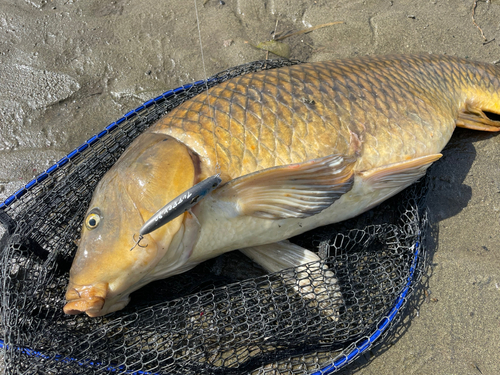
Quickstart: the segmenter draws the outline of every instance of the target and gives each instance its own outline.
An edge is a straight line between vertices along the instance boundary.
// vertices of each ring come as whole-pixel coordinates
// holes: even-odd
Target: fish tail
[[[459,111],[456,126],[476,130],[495,132],[500,131],[500,67],[493,65],[475,63],[467,66],[468,69],[461,74],[465,82],[464,89],[465,99]]]

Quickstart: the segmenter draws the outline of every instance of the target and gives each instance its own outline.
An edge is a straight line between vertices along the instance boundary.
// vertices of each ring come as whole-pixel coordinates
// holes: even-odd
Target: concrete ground
[[[199,40],[200,31],[206,74],[210,75],[226,68],[266,57],[265,53],[251,47],[245,40],[254,44],[271,38],[273,30],[297,30],[333,21],[345,21],[340,24],[289,39],[293,58],[314,61],[371,54],[431,52],[458,56],[494,63],[500,60],[500,1],[461,0],[359,0],[343,1],[321,0],[198,0],[199,30],[197,25],[194,1],[116,0],[11,0],[0,3],[0,200],[4,199],[105,126],[145,101],[170,89],[205,77]],[[433,187],[430,196],[431,220],[433,224],[433,253],[429,275],[425,285],[430,295],[428,301],[417,305],[398,336],[359,360],[345,373],[368,374],[500,374],[500,233],[500,137],[461,130],[452,141],[432,174]]]

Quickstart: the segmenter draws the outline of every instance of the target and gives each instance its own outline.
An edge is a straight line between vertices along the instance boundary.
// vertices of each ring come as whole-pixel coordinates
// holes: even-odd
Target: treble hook
[[[135,243],[133,247],[129,250],[131,251],[136,247],[138,246],[142,248],[144,248],[148,246],[148,244],[144,245],[146,246],[140,245],[140,241],[144,238],[144,236],[140,234],[138,239],[136,242],[135,238],[135,234],[133,234],[133,239]]]

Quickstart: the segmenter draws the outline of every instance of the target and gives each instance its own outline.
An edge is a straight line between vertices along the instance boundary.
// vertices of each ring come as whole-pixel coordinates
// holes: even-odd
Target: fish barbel
[[[315,254],[290,243],[285,239],[316,227],[348,219],[368,210],[418,180],[432,163],[439,159],[456,126],[487,131],[500,131],[500,67],[448,56],[424,55],[395,56],[369,57],[303,64],[246,74],[226,81],[179,105],[136,139],[103,178],[95,190],[82,230],[80,243],[71,270],[64,311],[68,314],[86,313],[90,316],[100,316],[123,308],[128,302],[130,293],[152,281],[187,271],[203,261],[238,248],[271,272],[320,259]],[[207,177],[220,172],[222,184],[191,209],[144,237],[137,248],[134,238],[145,221],[167,203]],[[322,269],[323,277],[334,279],[333,272]]]

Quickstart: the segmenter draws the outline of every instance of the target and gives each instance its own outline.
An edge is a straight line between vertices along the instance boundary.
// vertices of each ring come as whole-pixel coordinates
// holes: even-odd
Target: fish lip
[[[106,300],[102,297],[89,297],[87,298],[80,298],[73,300],[67,302],[63,309],[64,313],[68,315],[76,315],[84,312],[90,317],[95,317],[103,315],[101,312]]]
[[[68,315],[76,315],[81,313],[85,313],[90,317],[99,317],[122,309],[130,302],[130,298],[129,294],[120,295],[114,296],[110,295],[107,283],[98,283],[94,285],[78,286],[70,286],[66,293],[66,304],[63,308],[64,313]]]
[[[130,301],[130,296],[125,296],[116,301],[111,301],[111,305],[109,304],[110,300],[106,301],[103,297],[80,298],[73,300],[67,302],[63,309],[67,315],[76,315],[84,312],[90,317],[96,317],[103,316],[110,313],[123,309]]]
[[[102,310],[105,304],[108,291],[108,283],[97,283],[93,285],[73,286],[69,286],[66,295],[66,304],[63,309],[64,313],[71,315],[76,315],[85,312],[88,316],[93,317],[103,315]]]

